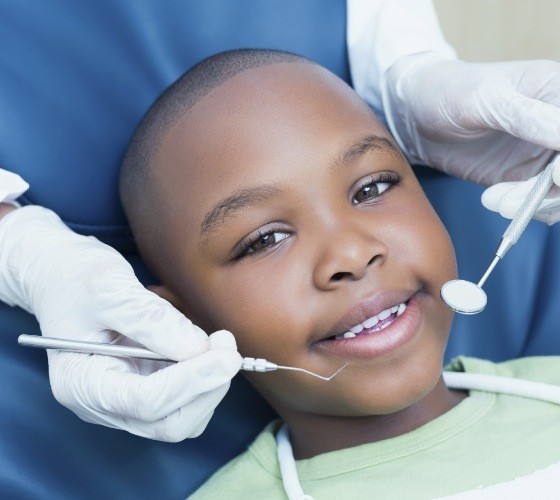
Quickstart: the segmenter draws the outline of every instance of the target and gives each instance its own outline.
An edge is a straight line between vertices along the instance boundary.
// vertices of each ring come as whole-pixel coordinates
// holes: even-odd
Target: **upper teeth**
[[[403,313],[407,306],[404,302],[400,304],[392,307],[382,311],[376,315],[371,317],[367,319],[363,322],[351,328],[346,332],[342,334],[336,335],[335,339],[348,338],[352,338],[365,329],[368,329],[373,327],[378,323],[388,318],[392,314],[396,313],[397,318]]]

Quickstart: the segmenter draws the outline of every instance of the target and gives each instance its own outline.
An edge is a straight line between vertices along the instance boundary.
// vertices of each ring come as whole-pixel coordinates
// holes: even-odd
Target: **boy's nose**
[[[319,252],[319,258],[314,273],[314,280],[317,287],[321,289],[328,290],[338,287],[342,282],[359,280],[363,278],[370,266],[379,265],[385,260],[387,253],[387,247],[378,239],[371,234],[371,230],[358,229],[354,227],[343,230],[329,231],[322,240],[323,244]]]

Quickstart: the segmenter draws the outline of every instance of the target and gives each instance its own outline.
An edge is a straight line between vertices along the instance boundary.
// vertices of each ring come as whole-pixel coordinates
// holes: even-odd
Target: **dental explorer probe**
[[[453,311],[463,314],[476,314],[484,310],[487,303],[487,297],[482,287],[497,264],[515,244],[540,206],[553,184],[553,172],[556,166],[560,161],[560,154],[556,154],[552,160],[539,176],[535,184],[526,197],[510,223],[501,239],[493,260],[478,284],[460,279],[448,281],[441,289],[441,297]]]
[[[177,362],[174,360],[168,359],[146,348],[102,343],[79,341],[33,335],[27,335],[23,334],[18,337],[19,346],[31,347],[89,354],[96,354],[117,357],[126,357],[168,362]],[[262,358],[258,358],[244,357],[242,363],[240,370],[259,372],[261,373],[280,370],[298,371],[323,380],[329,381],[348,365],[348,362],[328,377],[320,375],[302,368],[278,365]]]

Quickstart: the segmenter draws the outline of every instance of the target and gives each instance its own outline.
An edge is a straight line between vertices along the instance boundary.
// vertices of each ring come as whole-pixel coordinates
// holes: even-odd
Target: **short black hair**
[[[216,54],[201,61],[187,71],[162,93],[145,113],[130,142],[121,167],[119,186],[121,201],[139,251],[153,270],[159,275],[163,271],[156,260],[156,254],[163,251],[166,239],[161,227],[160,214],[166,203],[158,188],[158,172],[153,162],[165,133],[186,114],[189,109],[215,88],[241,72],[264,65],[283,63],[317,63],[302,56],[284,51],[265,49],[237,49]]]

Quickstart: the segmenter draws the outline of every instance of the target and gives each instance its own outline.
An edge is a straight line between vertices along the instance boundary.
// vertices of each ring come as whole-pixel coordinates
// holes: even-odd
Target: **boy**
[[[203,61],[171,86],[148,111],[133,139],[123,165],[120,194],[141,253],[162,282],[159,292],[207,332],[224,329],[234,332],[240,354],[328,374],[349,361],[349,365],[329,383],[296,373],[251,374],[246,376],[286,422],[303,490],[317,498],[431,498],[507,481],[560,461],[560,450],[548,445],[560,437],[560,411],[555,405],[488,393],[449,390],[441,375],[443,355],[453,316],[439,297],[440,286],[457,275],[450,239],[394,141],[369,109],[346,84],[317,64],[296,55],[273,51],[247,50],[223,53]],[[265,429],[246,453],[219,471],[193,498],[285,498],[276,453],[277,422]],[[514,362],[503,367],[472,359],[458,359],[453,370],[503,374],[559,383],[554,360]]]

